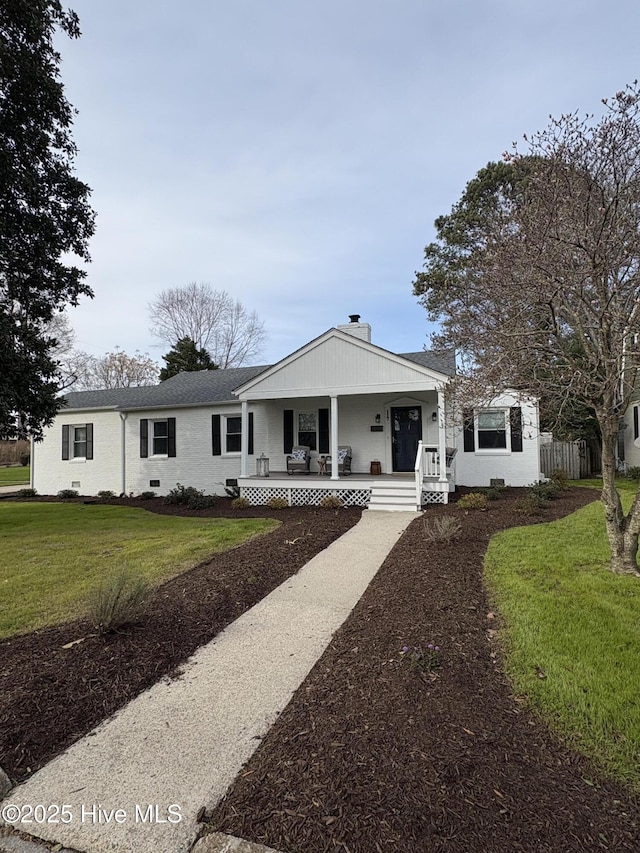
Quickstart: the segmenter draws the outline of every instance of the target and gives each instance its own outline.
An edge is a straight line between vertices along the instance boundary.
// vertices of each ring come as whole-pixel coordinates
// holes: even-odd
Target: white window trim
[[[478,455],[496,456],[505,455],[511,455],[511,435],[509,418],[510,412],[509,407],[486,407],[474,411],[474,432],[475,454]],[[479,448],[479,432],[481,432],[478,427],[479,418],[479,414],[486,412],[502,412],[505,417],[505,437],[506,447],[502,448]]]
[[[220,437],[221,441],[221,455],[227,457],[241,457],[241,449],[237,451],[227,451],[227,439],[228,435],[227,428],[227,423],[230,418],[239,418],[241,422],[241,428],[239,433],[234,433],[241,436],[241,447],[242,445],[242,419],[240,413],[236,414],[221,414],[221,421]]]
[[[150,428],[149,430],[148,441],[150,441],[152,451],[148,456],[149,459],[163,460],[169,458],[168,453],[155,453],[155,423],[167,423],[167,434],[166,438],[168,447],[168,418],[155,418],[147,420]]]
[[[299,436],[300,432],[299,427],[299,415],[309,415],[313,414],[315,417],[316,427],[315,431],[316,441],[316,448],[310,448],[310,453],[318,453],[319,439],[319,409],[304,408],[306,409],[295,410],[295,438],[294,445],[302,445]]]
[[[84,428],[86,431],[87,424],[83,423],[69,424],[69,461],[74,464],[82,464],[87,462],[86,451],[86,433],[85,436],[85,456],[74,456],[75,434],[75,430],[78,428]]]

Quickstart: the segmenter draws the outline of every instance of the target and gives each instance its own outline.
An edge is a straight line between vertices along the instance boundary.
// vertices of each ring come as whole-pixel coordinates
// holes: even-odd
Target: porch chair
[[[338,446],[338,475],[351,475],[352,449],[350,446]],[[332,459],[330,455],[326,457],[326,466],[327,474],[331,474],[332,464]]]
[[[302,472],[306,474],[310,474],[310,448],[307,446],[293,446],[291,454],[286,456],[287,473],[291,475],[296,472]]]

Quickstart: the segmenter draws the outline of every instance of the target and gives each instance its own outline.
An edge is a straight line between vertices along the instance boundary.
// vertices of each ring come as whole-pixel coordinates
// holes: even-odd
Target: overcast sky
[[[331,0],[183,0],[68,0],[80,17],[82,39],[60,41],[66,95],[78,112],[74,127],[78,176],[93,188],[92,203],[98,215],[88,279],[96,296],[70,313],[79,348],[98,355],[116,347],[150,353],[158,362],[167,348],[157,346],[148,331],[147,303],[163,289],[198,281],[231,293],[264,320],[269,338],[260,363],[272,363],[356,312],[372,325],[372,342],[397,352],[423,349],[429,342],[426,315],[412,294],[413,274],[422,265],[424,246],[434,238],[434,218],[449,211],[478,169],[497,158],[524,134],[547,126],[549,114],[599,112],[602,100],[639,76],[640,5],[634,0],[537,0],[533,3],[498,0]]]

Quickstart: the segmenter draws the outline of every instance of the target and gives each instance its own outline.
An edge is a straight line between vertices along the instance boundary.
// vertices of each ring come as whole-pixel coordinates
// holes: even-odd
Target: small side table
[[[319,456],[317,459],[317,463],[319,467],[318,475],[327,475],[327,461],[325,456]]]

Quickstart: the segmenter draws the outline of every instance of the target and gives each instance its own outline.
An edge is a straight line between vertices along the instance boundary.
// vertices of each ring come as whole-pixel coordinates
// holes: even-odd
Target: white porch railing
[[[431,445],[424,445],[421,439],[418,443],[415,465],[415,481],[417,506],[421,506],[423,485],[425,478],[443,480],[448,479],[456,452],[456,448],[446,448],[445,469],[441,472],[440,457],[439,449]]]

